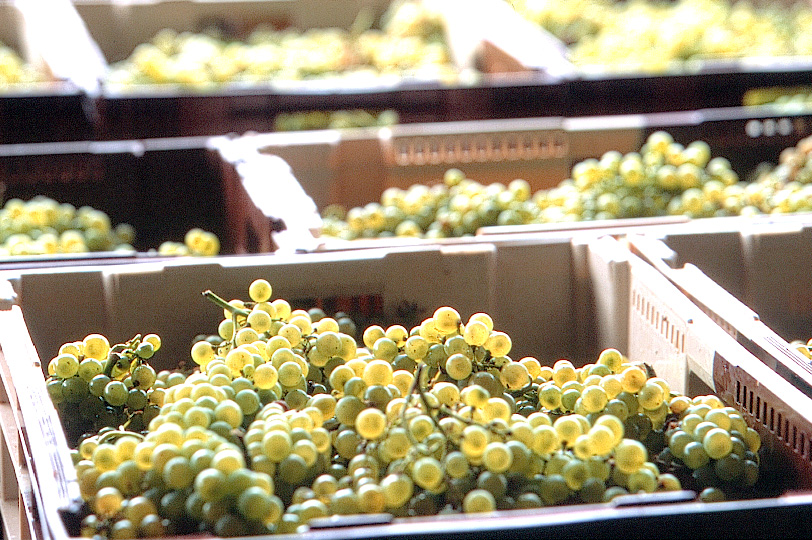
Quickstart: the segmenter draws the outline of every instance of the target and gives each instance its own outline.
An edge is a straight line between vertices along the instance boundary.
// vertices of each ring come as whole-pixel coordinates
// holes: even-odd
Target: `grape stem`
[[[136,432],[119,429],[120,430],[113,430],[105,432],[99,439],[98,442],[99,444],[110,441],[112,439],[118,439],[119,437],[130,436],[137,438],[144,441],[144,436],[141,434]]]
[[[237,315],[247,317],[250,313],[249,311],[232,305],[214,292],[210,290],[206,290],[201,294],[207,299],[225,310],[229,311],[233,315]]]

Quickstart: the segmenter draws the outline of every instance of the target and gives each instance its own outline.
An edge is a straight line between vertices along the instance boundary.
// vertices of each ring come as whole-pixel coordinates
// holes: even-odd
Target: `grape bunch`
[[[640,150],[624,154],[610,150],[598,158],[590,158],[574,164],[570,177],[552,188],[532,192],[529,183],[522,179],[513,180],[506,186],[500,183],[483,184],[467,178],[459,169],[448,169],[441,182],[433,185],[415,184],[406,189],[386,188],[379,201],[347,210],[339,205],[329,205],[322,210],[322,236],[347,240],[388,237],[418,237],[431,239],[474,235],[479,228],[498,225],[519,225],[679,215],[693,218],[797,213],[812,210],[812,165],[806,166],[812,139],[801,141],[796,148],[783,152],[778,166],[758,169],[750,181],[742,181],[725,157],[713,157],[706,141],[693,141],[686,145],[677,142],[666,131],[656,131],[649,136]]]
[[[110,426],[80,440],[73,454],[83,504],[80,514],[82,537],[121,539],[208,532],[223,537],[295,532],[322,517],[386,513],[399,517],[482,512],[612,500],[622,494],[700,488],[705,501],[752,494],[760,474],[760,439],[737,412],[713,396],[687,397],[676,393],[644,363],[632,362],[616,349],[605,349],[594,362],[578,367],[563,358],[547,366],[534,357],[511,359],[512,341],[486,313],[476,313],[464,320],[454,308],[444,305],[415,327],[370,325],[357,342],[345,317],[328,317],[320,308],[295,309],[283,298],[272,299],[271,283],[257,278],[248,289],[249,300],[225,300],[209,290],[203,295],[224,311],[215,333],[195,339],[189,353],[196,367],[191,373],[159,372],[152,385],[159,409],[140,432]],[[113,352],[132,361],[106,365],[130,381],[146,337]],[[68,359],[51,362],[60,389],[79,369]],[[104,340],[92,335],[84,352],[103,358]]]
[[[372,21],[365,21],[364,13],[360,14],[353,29],[317,28],[301,31],[291,28],[280,30],[258,26],[245,40],[233,40],[215,30],[202,33],[179,32],[169,29],[162,30],[150,42],[138,45],[128,59],[111,66],[105,82],[111,87],[125,89],[131,85],[168,84],[202,88],[214,88],[227,83],[248,84],[310,80],[358,81],[364,84],[403,78],[454,81],[460,76],[460,70],[455,67],[445,40],[440,15],[426,2],[409,1],[395,2],[382,17],[380,28],[370,28]]]
[[[157,251],[159,255],[174,256],[215,256],[219,254],[221,245],[219,239],[216,234],[202,229],[198,227],[194,227],[185,233],[183,242],[165,241],[160,244]]]
[[[156,334],[138,335],[127,342],[111,346],[106,337],[100,334],[90,334],[80,341],[66,343],[60,347],[58,354],[48,364],[46,386],[50,398],[56,406],[69,441],[75,441],[84,434],[98,431],[104,428],[124,426],[131,431],[142,431],[158,413],[162,400],[162,383],[157,382],[156,372],[147,362],[160,347],[161,340]]]
[[[740,414],[733,407],[727,407],[715,396],[704,396],[700,401],[684,399],[672,400],[671,408],[680,413],[679,420],[666,430],[667,444],[657,458],[668,466],[677,463],[685,473],[685,466],[691,471],[689,485],[699,492],[702,500],[714,501],[725,499],[724,489],[731,491],[747,489],[755,485],[759,478],[760,460],[758,452],[761,446],[760,435],[747,425]]]
[[[804,31],[812,21],[812,10],[808,4],[800,2],[791,6],[771,3],[732,2],[728,0],[681,0],[674,2],[616,2],[608,0],[581,0],[568,2],[564,5],[546,0],[510,0],[517,12],[557,36],[569,45],[570,60],[583,71],[629,71],[655,73],[690,67],[692,63],[708,59],[785,56],[806,56],[812,52],[812,43]]]
[[[26,62],[12,49],[0,42],[0,89],[16,87],[20,85],[28,85],[45,81],[48,79],[45,73],[41,70]]]
[[[132,251],[135,232],[131,225],[123,223],[113,226],[109,216],[103,211],[87,206],[76,207],[69,203],[60,203],[49,197],[38,195],[27,201],[16,198],[8,199],[0,210],[0,256],[37,255],[63,253],[78,253],[104,251]]]
[[[391,109],[380,111],[360,110],[319,111],[313,111],[286,113],[281,113],[276,116],[274,126],[274,131],[289,131],[378,127],[392,126],[398,123],[398,115],[396,111]]]

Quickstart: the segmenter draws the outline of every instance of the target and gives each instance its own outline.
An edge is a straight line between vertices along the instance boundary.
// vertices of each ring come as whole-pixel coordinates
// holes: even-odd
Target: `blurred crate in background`
[[[658,234],[630,237],[632,249],[647,259],[745,347],[808,395],[812,395],[812,361],[799,347],[812,338],[812,284],[805,270],[812,256],[812,218],[807,214],[795,216],[776,216],[754,221],[711,222],[704,227],[685,227],[680,230],[660,230]]]
[[[279,156],[289,164],[294,176],[320,212],[330,205],[337,204],[349,209],[378,201],[388,187],[406,188],[414,184],[431,185],[441,183],[446,170],[458,167],[470,178],[484,184],[525,179],[533,192],[554,187],[570,176],[573,166],[588,158],[598,158],[607,151],[637,152],[653,132],[666,131],[683,145],[700,139],[708,143],[712,155],[726,158],[742,180],[749,180],[761,163],[777,163],[781,152],[812,133],[812,114],[804,112],[788,112],[774,107],[764,106],[749,108],[708,109],[699,111],[579,118],[543,118],[403,125],[381,128],[278,133],[212,138],[212,144],[224,157],[224,180],[230,184],[242,184],[257,206],[280,195],[272,178],[262,173],[261,162],[269,156]],[[484,227],[477,234],[489,235],[622,226],[665,224],[686,220],[675,215],[646,219],[626,219],[615,223],[605,220],[571,223]],[[393,239],[368,241],[369,245],[392,243]],[[318,235],[317,226],[309,229]]]
[[[557,42],[570,66],[565,115],[573,116],[659,112],[742,106],[753,91],[808,84],[812,73],[812,51],[807,40],[794,36],[803,34],[812,13],[807,2],[782,1],[774,2],[685,1],[632,3],[608,0],[573,1],[560,6],[550,3],[521,0],[512,0],[504,4],[513,6],[520,17],[532,25],[550,41]],[[543,65],[551,47],[532,48],[523,55],[525,65]]]
[[[375,79],[343,80],[266,81],[259,83],[234,83],[202,88],[141,84],[131,88],[102,83],[100,92],[90,104],[97,117],[96,137],[102,140],[209,135],[274,130],[276,116],[281,113],[312,110],[327,111],[359,109],[396,111],[401,122],[440,121],[489,118],[524,107],[536,114],[560,114],[563,103],[563,87],[544,74],[526,72],[528,77],[502,80],[474,74],[474,68],[495,69],[500,67],[484,62],[478,32],[482,15],[477,10],[449,9],[462,4],[456,1],[435,3],[441,11],[446,43],[450,50],[456,75],[436,77],[388,75]],[[119,3],[76,0],[73,4],[87,28],[89,36],[103,52],[109,67],[127,58],[138,45],[149,42],[162,29],[197,33],[214,26],[240,42],[260,24],[277,29],[294,28],[301,30],[331,28],[349,29],[369,15],[376,22],[392,3],[388,0],[341,0],[328,3],[312,0],[239,1],[211,2],[180,1]],[[485,0],[481,5],[486,6],[493,0]],[[106,69],[98,77],[105,79]]]
[[[200,228],[216,234],[221,241],[221,253],[247,252],[252,250],[273,251],[275,247],[271,238],[265,238],[263,244],[245,245],[232,234],[236,230],[265,225],[266,230],[283,228],[279,221],[265,215],[260,219],[241,201],[239,214],[232,215],[227,203],[219,158],[210,152],[207,139],[185,138],[181,139],[154,139],[144,141],[49,143],[0,146],[0,179],[4,186],[4,201],[13,198],[28,200],[37,195],[47,196],[57,201],[70,203],[77,207],[87,205],[107,213],[113,224],[128,223],[136,230],[135,248],[140,252],[156,250],[163,241],[183,242],[185,234],[192,228]],[[238,226],[229,219],[249,220],[254,215],[252,223]]]
[[[617,240],[592,236],[578,240],[473,245],[465,249],[434,247],[320,254],[237,257],[206,261],[169,261],[135,267],[63,269],[58,272],[18,271],[5,273],[17,296],[0,311],[0,342],[6,387],[19,402],[15,427],[26,450],[20,458],[37,487],[29,502],[39,521],[21,523],[48,538],[64,539],[74,535],[72,525],[61,520],[60,511],[75,502],[78,489],[57,415],[47,401],[42,374],[48,356],[64,342],[91,332],[103,332],[114,342],[148,330],[162,335],[161,362],[153,358],[157,369],[187,357],[191,337],[219,322],[222,310],[202,299],[200,292],[210,288],[225,297],[243,297],[249,282],[261,275],[272,281],[276,297],[288,299],[294,307],[322,306],[326,310],[345,309],[366,321],[410,324],[442,305],[453,305],[463,314],[485,311],[512,337],[517,357],[531,351],[546,363],[567,356],[579,365],[592,361],[601,347],[617,346],[633,359],[646,360],[675,390],[695,394],[713,392],[740,411],[748,424],[758,431],[775,460],[765,461],[765,495],[755,499],[706,504],[687,499],[665,499],[643,506],[649,498],[631,498],[628,503],[570,506],[472,516],[394,520],[359,526],[308,530],[298,536],[304,540],[322,538],[390,538],[403,535],[429,539],[439,533],[494,538],[510,534],[564,538],[596,528],[609,534],[641,534],[655,527],[696,534],[713,532],[724,520],[727,533],[791,537],[810,528],[808,520],[800,518],[811,506],[810,440],[812,428],[811,400],[738,345],[652,267],[628,252]],[[87,308],[68,319],[60,316],[63,302],[70,302],[73,288],[84,290]],[[770,429],[769,419],[778,415],[790,431]],[[759,512],[758,524],[742,517]],[[404,272],[404,268],[420,268],[422,272]],[[790,518],[796,520],[792,528],[784,526]]]
[[[0,3],[0,44],[8,47],[41,77],[40,81],[3,85],[4,76],[0,75],[0,144],[85,140],[92,136],[93,130],[90,119],[85,111],[85,96],[81,89],[63,77],[57,68],[50,63],[51,57],[40,48],[42,35],[39,28],[26,18],[18,3],[5,0]],[[70,51],[70,42],[63,46]]]

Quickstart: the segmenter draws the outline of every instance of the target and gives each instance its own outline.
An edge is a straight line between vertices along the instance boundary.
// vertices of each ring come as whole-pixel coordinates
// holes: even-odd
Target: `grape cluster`
[[[568,2],[564,5],[546,0],[510,0],[516,10],[526,18],[537,23],[570,45],[570,60],[582,70],[657,72],[686,67],[689,63],[708,59],[777,56],[806,56],[812,52],[812,42],[804,31],[812,21],[812,10],[808,4],[798,3],[791,7],[773,3],[731,2],[727,0],[681,0],[674,2],[616,2],[609,0],[581,0]]]
[[[569,503],[608,501],[621,494],[702,487],[704,501],[720,500],[728,493],[743,495],[758,480],[760,439],[736,411],[713,396],[685,397],[674,392],[643,363],[632,362],[615,349],[605,349],[595,361],[578,368],[562,358],[549,367],[533,357],[511,359],[512,341],[486,313],[475,313],[465,321],[456,310],[445,305],[410,330],[400,324],[367,326],[357,343],[351,319],[327,316],[320,308],[295,309],[283,298],[273,300],[271,283],[259,278],[248,287],[249,300],[225,300],[208,290],[203,294],[224,310],[216,333],[196,340],[189,353],[197,368],[189,374],[160,372],[153,383],[158,411],[141,432],[107,428],[81,440],[73,454],[82,498],[81,534],[86,537],[119,539],[209,532],[222,537],[295,532],[315,519],[363,513],[389,513],[400,517],[541,507]],[[94,335],[85,351],[101,358],[105,343]],[[53,361],[54,374],[70,375],[78,368]],[[129,351],[143,347],[147,339],[130,343]]]
[[[31,84],[46,81],[47,77],[42,71],[27,63],[12,49],[4,44],[0,43],[0,89],[9,88],[13,86]]]
[[[289,131],[356,128],[373,127],[383,127],[398,124],[398,115],[396,111],[388,109],[379,112],[363,110],[314,111],[287,113],[281,113],[275,118],[274,127],[275,131]]]
[[[135,232],[131,225],[123,223],[112,226],[110,218],[105,212],[86,206],[76,207],[68,203],[60,203],[48,197],[39,195],[27,201],[16,198],[8,199],[0,211],[0,256],[34,255],[64,253],[76,253],[119,250],[132,251]]]
[[[639,151],[622,154],[617,151],[608,151],[600,157],[583,160],[572,167],[571,176],[554,187],[532,193],[528,181],[517,179],[507,185],[496,183],[485,185],[467,178],[459,169],[449,169],[441,182],[432,186],[416,184],[406,189],[387,188],[379,201],[347,210],[339,205],[326,206],[322,212],[322,236],[347,240],[382,237],[407,237],[440,238],[473,235],[479,228],[497,225],[519,225],[677,215],[693,218],[795,213],[812,210],[812,165],[806,166],[812,139],[805,140],[782,154],[779,165],[756,171],[752,181],[742,181],[725,157],[712,157],[709,145],[702,140],[680,145],[668,132],[658,131],[651,134]]]
[[[111,346],[106,337],[100,334],[90,334],[80,341],[66,343],[60,347],[58,354],[48,364],[46,386],[50,398],[56,406],[69,441],[75,441],[84,434],[106,428],[123,426],[132,431],[142,431],[158,413],[162,400],[162,383],[157,382],[157,375],[147,361],[160,348],[161,342],[158,335],[136,336],[128,342]]]
[[[705,396],[698,400],[683,398],[671,401],[671,409],[680,412],[679,422],[669,428],[666,432],[668,445],[657,458],[668,466],[676,462],[686,473],[685,466],[691,471],[690,486],[700,493],[700,499],[709,501],[724,500],[725,496],[724,489],[731,491],[746,489],[755,485],[759,478],[760,460],[758,452],[761,446],[761,439],[756,431],[748,427],[740,414],[733,407],[727,407],[715,396]]]
[[[180,242],[166,241],[161,243],[157,251],[161,255],[194,256],[215,256],[219,254],[221,245],[218,236],[213,233],[196,227],[189,230],[184,236],[184,241]]]
[[[453,64],[443,34],[443,27],[440,17],[427,3],[408,1],[397,3],[384,15],[381,28],[348,30],[329,28],[307,30],[256,28],[245,41],[232,41],[219,36],[217,32],[205,33],[176,32],[170,29],[161,30],[150,43],[138,45],[129,58],[111,67],[106,81],[108,85],[122,88],[139,84],[178,84],[204,88],[226,83],[255,83],[272,81],[294,81],[318,79],[336,79],[368,83],[387,78],[412,78],[438,80],[456,80],[460,72]]]

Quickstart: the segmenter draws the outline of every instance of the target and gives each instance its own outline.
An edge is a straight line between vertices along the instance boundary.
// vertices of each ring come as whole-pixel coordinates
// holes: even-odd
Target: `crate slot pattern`
[[[654,328],[680,353],[685,353],[684,330],[680,328],[675,324],[671,322],[667,316],[661,313],[659,309],[649,300],[647,295],[643,294],[639,291],[632,291],[632,304],[640,315]]]
[[[568,154],[569,148],[565,134],[558,132],[546,132],[541,131],[532,133],[511,133],[488,135],[460,136],[400,137],[393,142],[393,162],[399,166],[412,166],[468,163],[473,162],[490,162],[565,158]]]
[[[788,472],[792,473],[792,479],[800,489],[810,489],[812,485],[812,477],[809,472],[812,465],[812,449],[809,444],[812,439],[812,427],[809,420],[809,411],[795,410],[791,404],[796,397],[786,395],[790,392],[796,394],[800,391],[782,380],[787,388],[787,393],[782,392],[780,384],[765,385],[763,378],[755,374],[760,369],[779,379],[779,375],[762,364],[745,369],[732,363],[722,366],[723,362],[719,362],[715,367],[717,384],[717,392],[720,397],[738,408],[749,425],[759,432],[764,446],[776,452]],[[721,376],[722,371],[728,372]]]

